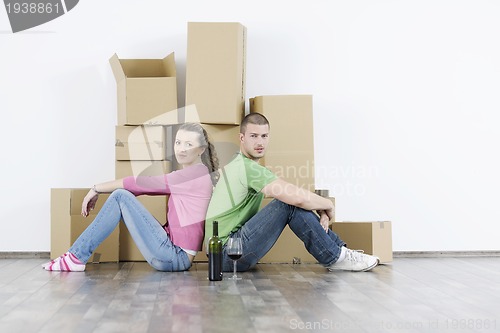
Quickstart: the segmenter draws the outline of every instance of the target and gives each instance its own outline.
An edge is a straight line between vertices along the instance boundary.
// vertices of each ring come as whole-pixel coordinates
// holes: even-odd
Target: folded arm
[[[265,196],[274,198],[291,205],[307,210],[316,210],[320,216],[320,222],[324,229],[328,228],[329,221],[333,219],[334,215],[334,206],[332,201],[326,198],[319,196],[312,192],[287,182],[281,179],[277,179],[265,186],[261,191]]]

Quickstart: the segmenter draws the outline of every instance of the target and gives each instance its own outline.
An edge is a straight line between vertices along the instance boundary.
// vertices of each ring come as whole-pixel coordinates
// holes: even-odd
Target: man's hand
[[[325,231],[326,232],[328,232],[328,230],[330,222],[330,218],[328,214],[327,215],[327,211],[322,210],[317,212],[319,215],[320,219],[319,221],[322,227]]]
[[[333,209],[325,210],[325,212],[327,215],[329,219],[329,221],[331,221],[333,223],[335,211],[335,207],[331,208]]]

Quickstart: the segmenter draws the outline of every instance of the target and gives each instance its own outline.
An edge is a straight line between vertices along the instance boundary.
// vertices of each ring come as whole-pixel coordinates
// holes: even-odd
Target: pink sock
[[[48,271],[74,271],[72,272],[81,271],[85,271],[85,264],[81,262],[78,258],[71,253],[67,252],[59,257],[41,266]]]

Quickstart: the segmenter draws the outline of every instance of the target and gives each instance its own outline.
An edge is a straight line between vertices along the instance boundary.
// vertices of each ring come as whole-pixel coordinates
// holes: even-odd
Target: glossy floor
[[[114,263],[89,265],[84,273],[45,272],[40,265],[46,260],[36,259],[0,259],[0,332],[236,332],[394,332],[500,332],[500,257],[474,257],[469,258],[396,258],[392,264],[379,266],[370,272],[360,273],[341,272],[329,273],[322,266],[311,264],[288,265],[284,264],[262,264],[252,271],[239,274],[244,278],[239,281],[208,282],[207,277],[207,264],[197,263],[186,273],[159,273],[145,263]]]

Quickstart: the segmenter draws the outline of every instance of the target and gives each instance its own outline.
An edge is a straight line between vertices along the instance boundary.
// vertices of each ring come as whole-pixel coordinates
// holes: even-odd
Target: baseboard
[[[393,258],[427,258],[450,257],[496,257],[500,256],[500,251],[493,250],[495,251],[393,251]],[[0,259],[50,259],[50,252],[0,252]]]
[[[500,256],[500,251],[493,251],[393,251],[393,258],[418,258],[416,257],[425,258],[448,257],[493,257]]]
[[[0,252],[0,259],[50,259],[50,252]]]

